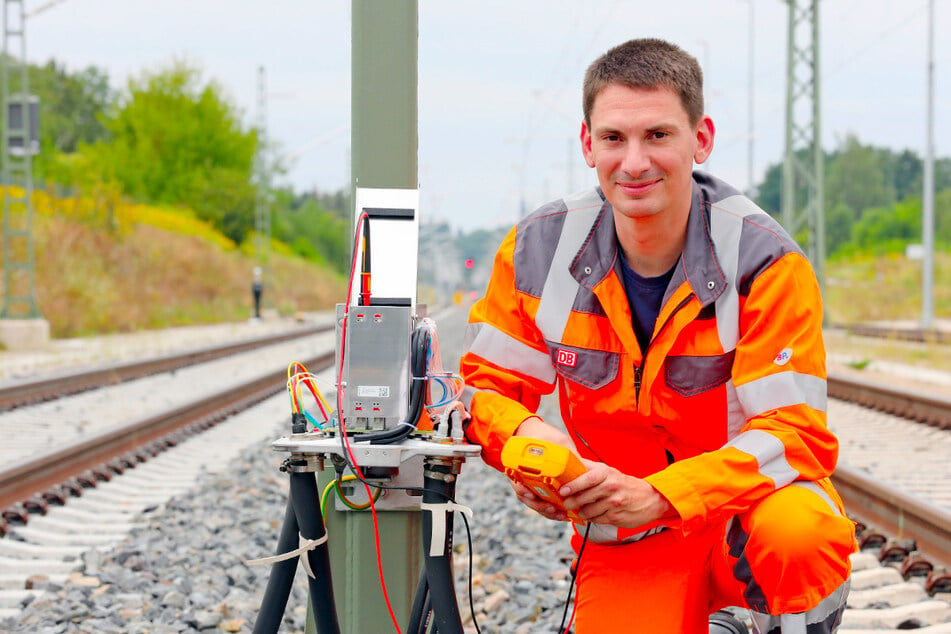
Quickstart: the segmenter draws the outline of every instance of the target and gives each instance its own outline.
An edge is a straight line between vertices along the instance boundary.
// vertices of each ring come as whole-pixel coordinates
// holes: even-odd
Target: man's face
[[[587,165],[596,169],[601,187],[616,213],[633,218],[647,217],[667,211],[678,215],[687,213],[690,204],[693,163],[703,163],[712,149],[714,131],[712,122],[706,115],[695,125],[691,125],[678,95],[668,88],[645,89],[609,84],[598,93],[590,113],[590,127],[583,122],[581,133],[582,148]]]

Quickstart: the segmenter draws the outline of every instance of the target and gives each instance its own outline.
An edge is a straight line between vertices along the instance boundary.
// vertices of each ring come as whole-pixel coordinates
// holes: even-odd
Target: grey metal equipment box
[[[411,380],[410,362],[410,339],[415,320],[411,306],[350,306],[346,334],[342,375],[339,379],[343,387],[342,412],[343,421],[347,430],[356,432],[389,429],[397,426],[407,413],[409,388]],[[345,306],[339,303],[336,308],[336,362],[340,368],[341,338]]]

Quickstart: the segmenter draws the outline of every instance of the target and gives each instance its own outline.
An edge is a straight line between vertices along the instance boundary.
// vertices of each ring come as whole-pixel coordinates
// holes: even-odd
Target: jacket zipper
[[[654,338],[652,337],[643,353],[642,358],[641,365],[634,365],[635,408],[639,410],[639,399],[642,376],[642,368]],[[668,325],[674,314],[684,307],[695,295],[690,292],[670,314],[667,319],[663,324],[660,330],[662,331]]]
[[[639,401],[639,396],[641,384],[641,366],[635,365],[634,370],[635,404],[638,405]],[[646,357],[646,350],[645,355]]]

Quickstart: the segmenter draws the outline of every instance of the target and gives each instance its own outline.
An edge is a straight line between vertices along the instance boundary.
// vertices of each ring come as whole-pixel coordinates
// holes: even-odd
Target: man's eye
[[[662,139],[667,137],[669,133],[662,131],[653,131],[650,135],[652,139]]]
[[[618,135],[606,135],[603,139],[609,142],[616,142],[620,140],[620,136]]]

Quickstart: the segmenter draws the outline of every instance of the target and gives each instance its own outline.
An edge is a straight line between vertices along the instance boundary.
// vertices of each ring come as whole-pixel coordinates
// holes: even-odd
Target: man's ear
[[[582,148],[582,152],[586,163],[589,167],[594,168],[595,164],[593,157],[591,145],[591,135],[586,122],[582,120],[580,135],[580,139]]]
[[[712,120],[708,115],[704,115],[698,123],[696,131],[697,137],[697,147],[694,154],[694,160],[697,164],[701,164],[708,159],[712,152],[714,145],[715,128]]]

